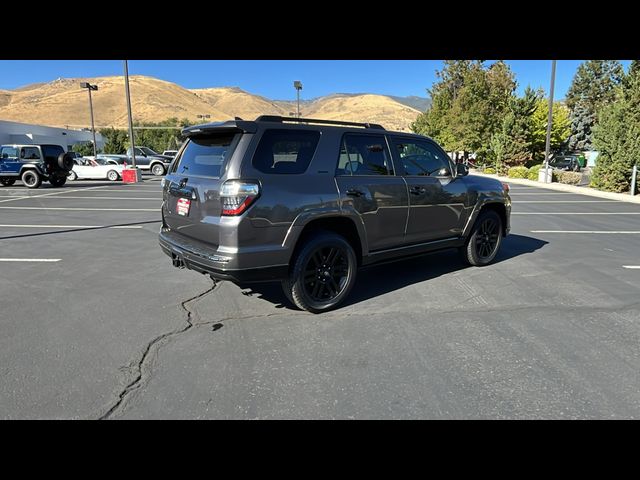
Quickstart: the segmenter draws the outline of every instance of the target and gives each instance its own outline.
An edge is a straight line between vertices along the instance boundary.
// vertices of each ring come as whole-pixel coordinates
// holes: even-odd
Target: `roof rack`
[[[254,121],[272,122],[285,123],[283,122],[306,123],[321,124],[330,125],[363,127],[369,129],[373,129],[386,130],[382,125],[371,123],[362,123],[345,121],[314,119],[307,118],[287,117],[268,115],[261,115]]]

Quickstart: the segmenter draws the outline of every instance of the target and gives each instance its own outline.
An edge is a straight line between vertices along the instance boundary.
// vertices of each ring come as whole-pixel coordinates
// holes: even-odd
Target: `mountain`
[[[98,85],[98,91],[92,91],[95,124],[97,128],[111,126],[118,128],[126,128],[127,120],[124,80],[122,76],[111,77],[59,79],[46,83],[32,84],[12,90],[0,90],[0,119],[20,122],[55,126],[84,127],[91,126],[87,91],[79,87],[80,82],[87,82]],[[297,109],[297,101],[273,100],[247,92],[237,87],[225,87],[194,89],[190,90],[173,83],[151,77],[135,75],[130,77],[131,102],[134,121],[145,122],[158,122],[174,117],[198,121],[198,115],[210,115],[208,121],[220,121],[235,117],[251,119],[264,114],[288,116]],[[419,97],[395,97],[365,93],[361,94],[336,94],[309,100],[301,100],[301,116],[312,118],[379,123],[392,130],[407,130],[422,109]]]

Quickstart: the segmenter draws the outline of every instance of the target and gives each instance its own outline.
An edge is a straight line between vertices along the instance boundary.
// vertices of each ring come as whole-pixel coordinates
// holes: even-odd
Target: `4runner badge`
[[[178,215],[187,216],[189,212],[190,204],[190,200],[185,198],[179,198],[177,202],[177,213]]]

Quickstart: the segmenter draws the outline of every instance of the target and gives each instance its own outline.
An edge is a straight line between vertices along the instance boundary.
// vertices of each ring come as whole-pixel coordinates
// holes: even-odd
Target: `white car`
[[[96,160],[84,158],[75,160],[76,163],[73,168],[69,173],[67,179],[72,181],[79,179],[107,179],[111,181],[116,181],[122,178],[122,172],[125,167],[124,165],[116,165],[110,164],[105,160],[99,158]]]

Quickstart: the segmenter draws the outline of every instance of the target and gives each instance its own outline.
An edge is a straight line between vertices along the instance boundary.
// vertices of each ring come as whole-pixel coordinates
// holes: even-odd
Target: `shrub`
[[[496,172],[495,168],[489,167],[488,167],[484,169],[484,173],[489,174],[496,174]]]
[[[539,164],[535,165],[530,168],[527,174],[527,179],[536,181],[538,180],[539,172],[543,166],[543,165]]]
[[[511,178],[527,178],[528,170],[526,167],[522,166],[517,166],[519,167],[513,167],[509,168],[508,173],[508,177]]]
[[[577,185],[581,183],[582,177],[581,173],[565,171],[557,172],[557,181],[560,183],[572,185]]]

